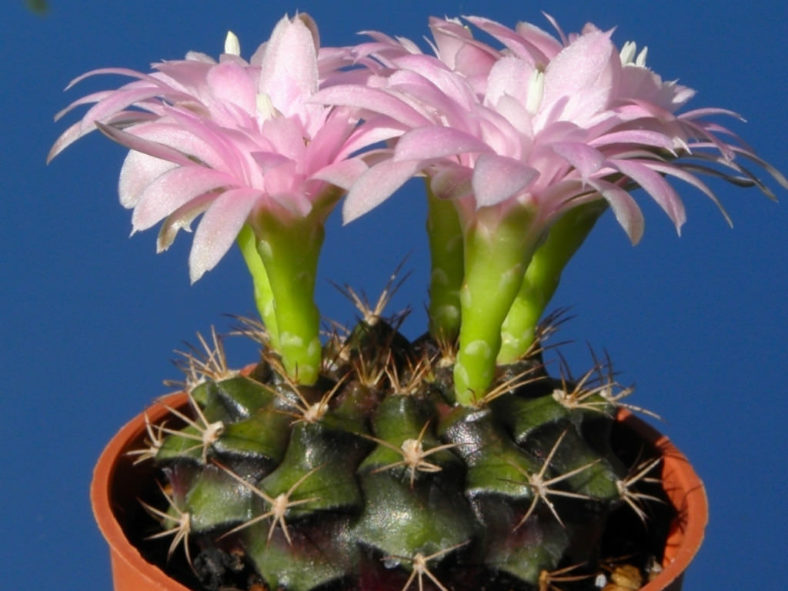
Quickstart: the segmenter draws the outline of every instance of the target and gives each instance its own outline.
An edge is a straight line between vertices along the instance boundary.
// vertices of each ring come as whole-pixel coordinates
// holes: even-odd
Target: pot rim
[[[113,480],[120,467],[131,462],[125,454],[139,440],[145,436],[145,416],[154,424],[169,412],[168,407],[178,407],[188,400],[184,391],[162,397],[123,426],[110,441],[101,454],[95,466],[90,491],[91,502],[98,527],[109,545],[116,591],[138,591],[143,588],[152,591],[192,591],[166,574],[159,568],[146,560],[127,538],[113,507]],[[683,575],[700,547],[708,520],[708,504],[704,486],[689,461],[666,436],[644,421],[625,409],[619,409],[616,419],[636,433],[660,452],[662,458],[662,479],[666,493],[677,512],[666,541],[661,573],[639,591],[658,591],[679,589]],[[128,579],[137,573],[136,584]],[[139,587],[140,582],[144,582],[146,587]]]
[[[102,534],[109,545],[115,591],[193,591],[169,576],[157,566],[147,561],[133,544],[127,538],[113,507],[113,482],[118,469],[133,462],[125,455],[146,432],[145,416],[154,424],[169,413],[168,408],[181,406],[188,400],[184,391],[159,398],[144,411],[133,418],[122,427],[104,448],[95,466],[90,491],[91,503],[95,519]]]
[[[659,591],[673,589],[679,590],[683,575],[696,555],[703,541],[705,529],[708,522],[708,501],[704,484],[685,455],[663,434],[646,422],[625,409],[619,408],[616,419],[630,428],[658,451],[663,459],[661,463],[661,478],[665,492],[677,514],[671,525],[666,542],[662,564],[662,572],[654,579],[641,588],[640,591]]]

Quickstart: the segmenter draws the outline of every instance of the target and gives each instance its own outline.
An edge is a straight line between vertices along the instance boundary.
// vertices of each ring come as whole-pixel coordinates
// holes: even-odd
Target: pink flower
[[[338,85],[321,91],[315,98],[328,104],[356,107],[393,131],[387,153],[354,182],[343,205],[344,220],[349,222],[381,204],[414,174],[428,177],[430,212],[443,219],[427,221],[433,247],[430,294],[440,305],[430,308],[432,331],[437,338],[458,336],[459,348],[453,370],[457,402],[469,405],[479,400],[493,380],[497,360],[508,364],[527,350],[535,323],[557,282],[563,263],[584,239],[606,202],[634,244],[643,236],[644,216],[630,192],[640,187],[658,203],[679,230],[686,219],[683,203],[665,177],[674,177],[693,185],[716,202],[716,197],[695,173],[705,172],[768,189],[736,162],[739,155],[765,166],[782,185],[787,181],[742,145],[730,131],[705,119],[707,115],[732,114],[718,108],[675,114],[692,95],[692,91],[675,83],[665,83],[645,66],[645,53],[635,57],[635,47],[629,44],[619,53],[608,33],[588,24],[580,34],[553,37],[533,25],[521,24],[514,30],[487,19],[467,16],[466,20],[499,41],[505,47],[499,50],[475,39],[459,21],[432,19],[435,56],[422,53],[414,43],[371,32],[372,41],[355,48],[359,60],[371,71],[365,87]],[[541,257],[544,283],[534,286],[525,274],[535,257]],[[550,241],[551,229],[564,222],[577,225],[577,218],[584,221],[576,228],[559,227],[559,238]],[[446,223],[455,214],[457,223]]]
[[[149,74],[117,68],[94,70],[76,79],[72,85],[90,75],[118,74],[136,79],[120,88],[84,96],[58,114],[58,118],[79,105],[95,104],[57,140],[50,153],[50,160],[78,138],[97,128],[130,150],[121,170],[119,189],[121,204],[133,210],[133,232],[150,228],[163,220],[157,244],[159,251],[167,249],[180,229],[189,229],[193,219],[203,215],[195,234],[189,261],[191,281],[196,281],[225,255],[245,223],[255,224],[260,212],[267,211],[284,220],[315,215],[324,217],[339,198],[338,188],[347,187],[367,166],[351,154],[373,140],[348,109],[334,109],[312,102],[313,95],[349,64],[346,51],[339,49],[319,49],[316,26],[308,15],[280,19],[269,41],[260,46],[249,62],[241,58],[237,38],[229,33],[225,51],[218,62],[204,54],[192,52],[183,60],[159,62]]]
[[[682,201],[664,177],[675,177],[698,188],[716,202],[714,194],[694,173],[705,172],[735,178],[731,173],[710,168],[710,164],[719,165],[762,187],[735,159],[742,155],[765,167],[781,182],[785,181],[726,128],[705,119],[708,115],[735,115],[722,109],[703,109],[675,115],[692,96],[694,91],[675,83],[665,83],[645,66],[645,52],[636,60],[634,44],[627,44],[620,53],[606,33],[588,24],[582,33],[555,39],[537,27],[522,22],[515,31],[488,19],[468,16],[467,20],[500,41],[506,47],[501,51],[473,38],[468,29],[455,20],[431,19],[436,56],[423,54],[412,43],[372,33],[374,42],[357,49],[378,62],[367,90],[342,86],[327,89],[317,97],[333,104],[351,105],[386,115],[403,128],[390,159],[368,169],[351,189],[343,209],[346,220],[356,219],[386,199],[413,174],[426,173],[436,194],[456,201],[465,220],[473,219],[480,208],[497,207],[503,215],[515,203],[534,208],[544,228],[568,209],[604,197],[633,243],[641,239],[644,223],[642,213],[629,191],[640,186],[661,206],[679,231],[686,218]]]

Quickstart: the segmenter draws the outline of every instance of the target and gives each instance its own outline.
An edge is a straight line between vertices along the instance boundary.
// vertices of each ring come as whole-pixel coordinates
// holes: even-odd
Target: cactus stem
[[[172,535],[173,538],[168,549],[167,558],[169,560],[179,544],[183,544],[185,556],[188,564],[194,570],[190,554],[189,545],[189,536],[191,529],[191,517],[189,513],[181,511],[170,494],[169,495],[159,483],[159,488],[167,501],[170,508],[176,513],[177,519],[168,513],[139,500],[144,509],[155,518],[159,518],[164,522],[169,522],[175,524],[173,527],[149,536],[145,539],[158,539]]]
[[[524,484],[532,490],[534,496],[529,508],[515,527],[515,531],[524,524],[534,511],[540,500],[547,506],[561,526],[565,526],[549,497],[550,495],[581,499],[591,499],[588,495],[550,488],[550,486],[573,476],[596,464],[601,460],[596,460],[565,473],[546,480],[544,476],[555,454],[567,432],[565,429],[554,444],[539,471],[533,474],[529,474],[521,467],[513,463],[510,464],[527,479]]]
[[[420,553],[413,554],[413,557],[393,556],[384,557],[383,560],[398,559],[405,560],[411,562],[412,568],[411,573],[401,591],[406,591],[417,577],[419,591],[423,591],[423,576],[425,575],[442,591],[449,591],[427,567],[427,563],[431,560],[442,557],[452,551],[468,544],[469,540],[426,556]]]
[[[144,418],[147,435],[145,442],[146,447],[139,449],[127,451],[125,455],[130,456],[138,456],[133,463],[134,466],[147,460],[153,460],[157,455],[164,442],[163,431],[164,423],[156,425],[152,425],[146,412]]]
[[[454,443],[439,445],[427,450],[423,449],[423,440],[429,425],[430,421],[426,421],[416,439],[405,439],[402,444],[398,447],[385,440],[368,435],[361,434],[366,438],[392,450],[402,455],[403,460],[378,468],[371,473],[376,473],[402,466],[407,466],[410,476],[410,488],[414,486],[416,472],[434,473],[443,470],[438,465],[425,461],[426,457],[443,450],[454,448],[461,444]]]
[[[663,503],[663,500],[655,496],[633,490],[633,487],[639,482],[659,482],[660,480],[656,478],[647,478],[648,474],[661,462],[661,457],[650,460],[647,460],[636,465],[632,473],[625,478],[617,481],[616,483],[621,499],[633,510],[644,525],[646,524],[647,516],[642,506],[645,501],[652,501]]]
[[[223,432],[225,427],[223,421],[217,421],[213,423],[209,423],[193,397],[189,392],[188,397],[190,404],[196,412],[199,422],[191,419],[176,409],[165,405],[168,411],[198,431],[199,435],[177,430],[170,429],[162,425],[160,431],[182,438],[195,440],[201,443],[185,450],[187,452],[201,447],[201,459],[204,464],[207,460],[207,453],[212,444],[216,442]]]
[[[263,513],[222,534],[221,539],[257,523],[270,517],[271,523],[266,540],[270,541],[278,523],[288,543],[292,546],[292,541],[286,524],[285,517],[287,510],[292,507],[312,502],[318,499],[313,497],[291,501],[290,497],[300,486],[304,481],[323,466],[318,466],[303,475],[284,493],[272,497],[259,488],[248,482],[214,459],[214,464],[254,494],[261,498],[270,505],[270,510]]]

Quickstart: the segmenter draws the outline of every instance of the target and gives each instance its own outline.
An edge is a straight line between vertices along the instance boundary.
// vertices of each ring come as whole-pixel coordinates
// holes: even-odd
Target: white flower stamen
[[[545,76],[543,71],[535,70],[531,76],[529,83],[528,94],[526,104],[526,109],[530,114],[535,114],[541,105],[544,92],[544,80]]]
[[[225,39],[224,46],[224,53],[230,55],[240,56],[241,49],[240,48],[240,43],[239,39],[232,31],[228,31]]]

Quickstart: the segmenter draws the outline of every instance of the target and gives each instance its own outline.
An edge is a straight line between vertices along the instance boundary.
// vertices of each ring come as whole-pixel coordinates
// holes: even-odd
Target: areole
[[[126,455],[127,451],[140,447],[146,433],[145,415],[152,422],[156,423],[168,414],[168,407],[179,407],[186,403],[186,394],[178,393],[161,399],[121,428],[105,448],[97,462],[91,487],[91,500],[95,517],[102,533],[109,545],[115,591],[193,591],[166,575],[159,567],[146,561],[137,549],[128,540],[122,525],[126,507],[136,506],[141,489],[148,484],[131,471],[133,459]],[[663,570],[656,578],[642,587],[640,591],[680,591],[684,573],[700,547],[708,517],[708,506],[704,487],[686,457],[663,435],[627,411],[620,409],[618,419],[640,436],[646,444],[653,446],[662,456],[662,478],[665,490],[678,515],[671,527],[664,551]]]

